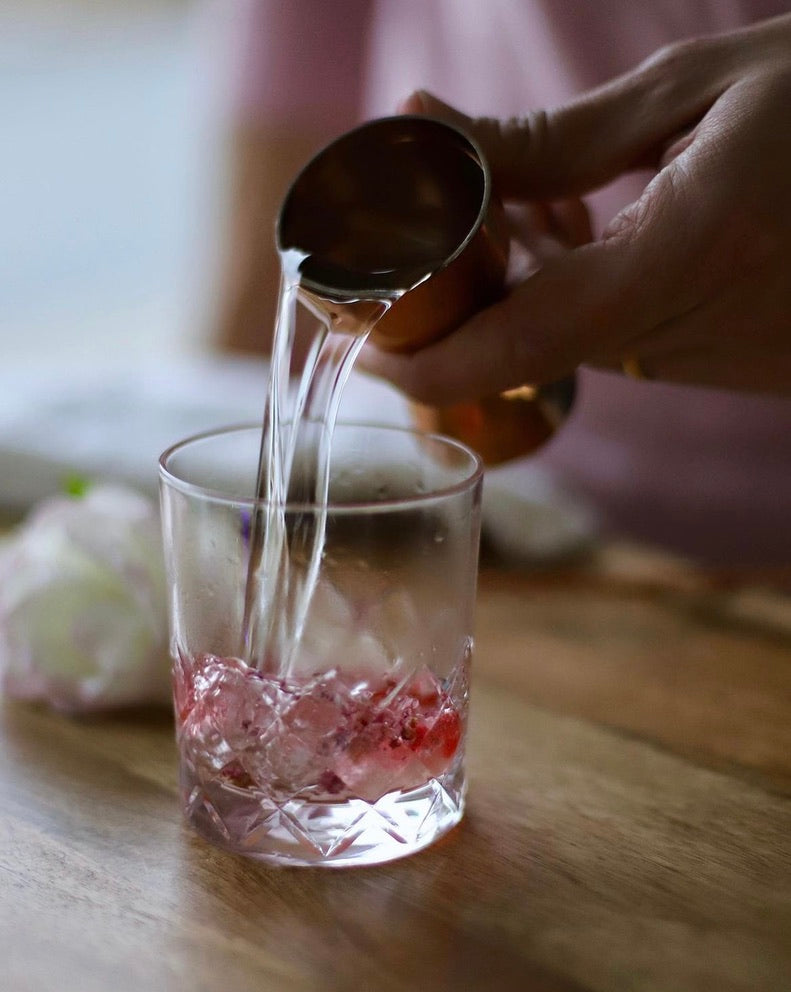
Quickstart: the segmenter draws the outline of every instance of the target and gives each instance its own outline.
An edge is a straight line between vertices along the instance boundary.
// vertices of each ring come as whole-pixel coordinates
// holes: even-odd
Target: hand
[[[426,93],[414,94],[401,109],[433,115],[463,127],[477,139],[491,163],[495,186],[505,199],[548,203],[581,195],[636,167],[652,166],[658,171],[639,199],[618,213],[598,240],[550,256],[500,302],[478,314],[441,341],[408,356],[386,354],[368,345],[363,364],[423,402],[441,405],[492,394],[527,382],[544,383],[561,378],[582,363],[618,369],[626,358],[638,359],[646,375],[675,382],[791,394],[791,16],[784,16],[738,32],[676,44],[664,49],[629,73],[554,111],[533,113],[520,120],[471,119]]]

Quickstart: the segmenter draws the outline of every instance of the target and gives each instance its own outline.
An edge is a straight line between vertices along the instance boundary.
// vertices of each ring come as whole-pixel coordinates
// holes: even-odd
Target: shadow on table
[[[321,990],[382,989],[526,990],[530,992],[581,992],[583,986],[548,971],[530,959],[530,949],[486,916],[491,900],[529,899],[530,860],[527,856],[509,872],[487,871],[491,842],[472,816],[430,849],[403,860],[377,867],[345,869],[309,868],[274,868],[215,850],[198,838],[187,835],[181,851],[183,872],[192,895],[186,912],[198,916],[201,925],[240,942],[263,972],[289,966],[294,973],[293,985],[284,982],[282,988]],[[504,886],[513,892],[492,892]]]
[[[79,797],[81,801],[110,803],[121,799],[125,806],[132,797],[153,799],[152,792],[176,792],[177,773],[172,714],[165,707],[122,710],[113,713],[76,717],[53,712],[41,705],[0,699],[0,726],[3,779],[8,789],[16,779],[33,798],[46,792],[52,808],[60,802],[64,807]]]

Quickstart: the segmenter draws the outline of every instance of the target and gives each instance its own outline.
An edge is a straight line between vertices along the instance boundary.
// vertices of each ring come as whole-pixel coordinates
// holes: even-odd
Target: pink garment
[[[656,0],[642,5],[631,0],[466,0],[296,0],[247,3],[247,51],[239,81],[239,105],[242,115],[275,115],[299,122],[321,116],[322,124],[346,128],[350,118],[392,114],[398,100],[415,88],[425,88],[472,114],[513,116],[540,106],[552,106],[629,69],[667,43],[686,37],[733,29],[788,10],[783,0]],[[588,370],[582,373],[578,405],[570,422],[537,459],[571,488],[592,500],[609,530],[651,541],[706,560],[734,564],[791,563],[791,400],[634,381]],[[597,228],[640,192],[645,177],[629,176],[589,198]]]
[[[235,0],[227,5],[232,8],[231,64],[234,111],[239,119],[292,124],[296,127],[336,133],[360,120],[367,61],[363,54],[367,50],[372,6],[364,0]]]

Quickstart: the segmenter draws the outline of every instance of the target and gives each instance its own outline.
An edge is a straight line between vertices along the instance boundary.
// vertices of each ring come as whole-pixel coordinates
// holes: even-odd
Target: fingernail
[[[423,91],[417,90],[412,93],[407,97],[401,100],[397,106],[397,112],[401,114],[421,114],[425,112],[425,104],[423,98]]]

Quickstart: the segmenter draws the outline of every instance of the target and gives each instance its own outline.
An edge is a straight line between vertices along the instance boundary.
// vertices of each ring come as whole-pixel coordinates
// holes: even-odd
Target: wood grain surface
[[[180,823],[170,715],[156,712],[77,721],[7,700],[0,709],[0,990],[8,992],[123,992],[142,989],[301,992],[332,990],[457,990],[783,992],[791,987],[791,599],[770,576],[713,576],[639,550],[616,548],[584,566],[534,575],[490,567],[481,574],[469,764],[471,780],[468,814],[461,826],[433,848],[403,861],[364,870],[274,869],[212,849]]]

